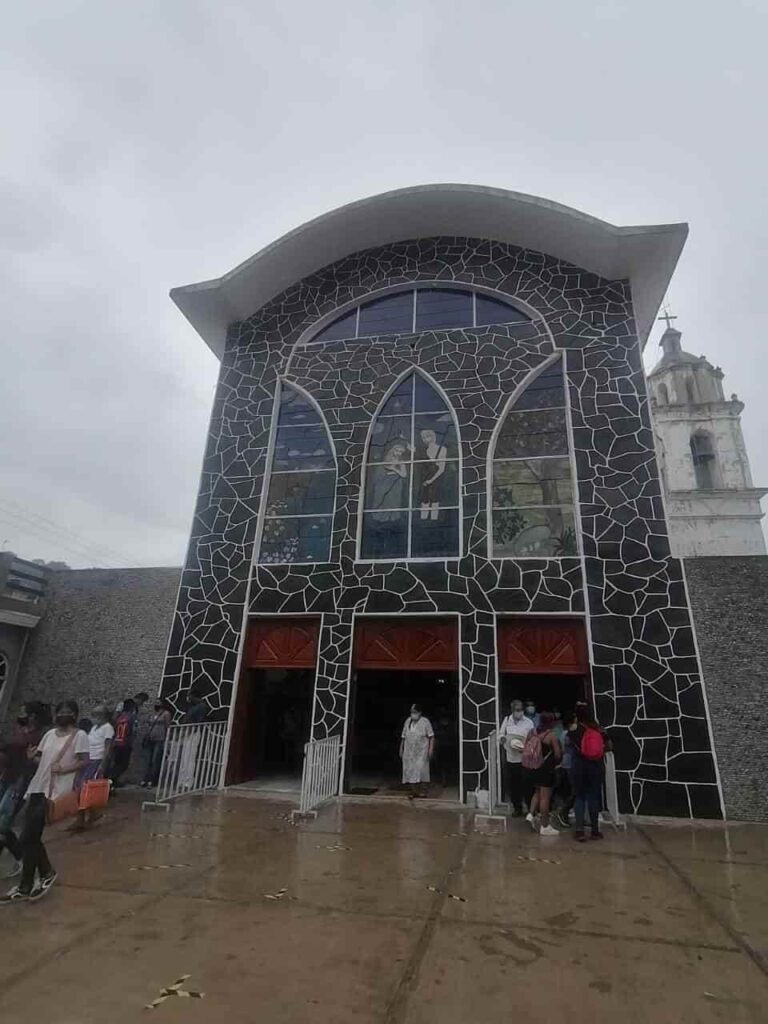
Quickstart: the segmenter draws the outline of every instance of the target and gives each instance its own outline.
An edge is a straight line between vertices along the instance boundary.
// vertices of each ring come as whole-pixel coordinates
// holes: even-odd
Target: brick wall
[[[142,689],[153,695],[158,692],[180,575],[179,568],[140,568],[111,570],[97,569],[59,571],[52,574],[48,605],[44,617],[32,634],[23,661],[11,707],[15,708],[22,700],[37,699],[49,702],[70,697],[77,699],[84,714],[98,703],[113,703]]]
[[[707,693],[727,815],[733,820],[768,820],[768,556],[695,557],[684,561],[697,636]]]

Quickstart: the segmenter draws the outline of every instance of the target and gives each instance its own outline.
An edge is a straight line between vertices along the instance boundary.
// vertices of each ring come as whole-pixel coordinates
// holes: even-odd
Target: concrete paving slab
[[[144,1019],[144,1005],[182,974],[192,974],[185,987],[207,992],[204,1001],[172,997],[155,1012],[165,1022],[240,1021],[380,1022],[384,1024],[482,1024],[512,1015],[533,1023],[567,1015],[568,1020],[739,1024],[766,1019],[768,972],[768,830],[753,827],[729,847],[721,830],[641,825],[580,847],[567,835],[543,840],[517,821],[502,835],[475,834],[467,811],[395,801],[342,803],[325,808],[316,820],[292,826],[284,802],[221,796],[183,800],[168,814],[140,813],[138,798],[125,794],[94,831],[76,837],[53,829],[46,837],[61,879],[41,902],[0,908],[0,1021],[17,1024],[42,1017],[53,1024],[119,1023]]]
[[[155,1012],[163,1024],[225,1021],[229,1024],[252,1024],[256,1019],[274,1024],[312,1020],[313,1024],[350,1024],[376,1019],[377,1008],[385,1006],[421,930],[418,921],[319,912],[287,903],[247,905],[171,896],[145,907],[141,914],[66,952],[39,970],[32,980],[0,995],[0,1016],[5,1024],[23,1024],[41,1017],[57,1024],[120,1024],[142,1020],[143,1007],[183,974],[191,975],[184,988],[205,992],[204,1000],[171,998]]]
[[[645,935],[668,936],[720,946],[733,943],[727,934],[660,859],[647,856],[630,861],[604,853],[604,844],[590,843],[581,845],[564,836],[557,839],[542,839],[533,851],[528,843],[518,847],[511,838],[509,845],[474,844],[469,851],[463,870],[454,882],[455,893],[468,899],[466,904],[450,901],[443,912],[446,917],[503,924],[518,921],[540,921],[554,928],[565,927],[608,935],[630,935],[638,930]],[[615,849],[623,842],[618,836],[610,842]]]
[[[536,1022],[559,1020],[640,1024],[761,1024],[765,1021],[768,986],[765,976],[737,952],[703,950],[647,941],[617,940],[568,934],[553,927],[534,932],[524,926],[505,928],[440,920],[419,968],[417,979],[407,999],[403,1000],[401,1019],[407,1024],[491,1024],[508,1019]]]

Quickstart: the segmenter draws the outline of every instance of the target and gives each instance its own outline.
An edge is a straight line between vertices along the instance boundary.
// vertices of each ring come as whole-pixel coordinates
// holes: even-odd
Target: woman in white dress
[[[400,748],[400,757],[402,761],[402,781],[405,786],[417,787],[430,781],[430,770],[429,763],[434,749],[434,732],[430,721],[422,715],[421,708],[413,703],[410,713],[403,726]]]

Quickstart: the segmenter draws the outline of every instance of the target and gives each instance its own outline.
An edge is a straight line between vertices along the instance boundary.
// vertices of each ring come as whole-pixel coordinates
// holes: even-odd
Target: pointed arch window
[[[499,428],[492,456],[490,494],[491,522],[491,558],[558,557],[576,556],[578,552],[574,513],[574,502],[566,418],[566,397],[562,361],[559,357],[544,369],[523,391],[506,414]]]
[[[269,480],[259,557],[261,564],[324,562],[329,560],[336,482],[336,466],[333,443],[319,411],[307,396],[290,384],[282,383],[281,388],[273,453],[269,473]]]
[[[365,560],[436,559],[460,557],[460,459],[458,431],[453,413],[440,394],[421,374],[413,372],[400,383],[385,401],[373,421],[369,437],[363,498],[360,557]]]

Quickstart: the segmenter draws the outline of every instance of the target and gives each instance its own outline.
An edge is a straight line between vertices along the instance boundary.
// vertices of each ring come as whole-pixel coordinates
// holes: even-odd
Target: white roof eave
[[[570,208],[534,196],[476,185],[436,184],[401,189],[357,201],[317,217],[281,237],[220,278],[172,289],[171,298],[216,355],[222,356],[228,324],[248,317],[286,288],[326,266],[353,253],[389,243],[441,235],[491,239],[544,253],[610,280],[630,279],[640,342],[645,343],[688,234],[687,224],[617,227]]]

